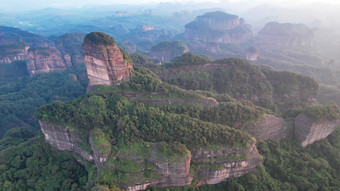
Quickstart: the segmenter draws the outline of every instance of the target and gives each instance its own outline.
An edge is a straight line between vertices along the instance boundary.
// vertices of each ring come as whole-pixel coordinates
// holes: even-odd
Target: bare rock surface
[[[56,48],[52,47],[40,47],[42,48],[37,48],[29,49],[27,59],[27,68],[28,72],[31,77],[37,74],[41,73],[58,72],[62,71],[67,70],[67,66],[59,51]]]
[[[132,191],[145,190],[150,187],[163,187],[184,186],[192,184],[195,172],[198,176],[198,185],[209,184],[216,184],[229,178],[242,176],[256,169],[262,160],[255,145],[256,140],[250,140],[246,147],[242,149],[238,148],[231,148],[221,145],[217,145],[212,148],[195,148],[187,149],[186,146],[180,143],[168,143],[164,142],[154,143],[140,143],[143,144],[148,144],[148,146],[142,146],[145,150],[141,153],[134,149],[135,145],[128,149],[118,150],[115,154],[111,153],[109,142],[104,141],[102,136],[106,136],[102,132],[90,133],[89,141],[93,155],[89,153],[80,147],[85,143],[79,137],[81,133],[73,129],[61,126],[51,125],[43,121],[39,121],[43,133],[47,142],[57,149],[63,151],[67,150],[78,154],[87,160],[94,161],[96,165],[110,171],[117,171],[127,177],[127,182],[118,185],[128,191]],[[121,166],[127,162],[134,167],[126,169]],[[178,150],[173,150],[173,148],[181,148]],[[150,175],[145,176],[146,173]]]
[[[288,130],[288,126],[284,119],[277,117],[273,115],[268,114],[263,117],[259,119],[256,123],[245,128],[246,131],[253,136],[258,140],[272,140],[279,141],[282,139],[286,138],[289,131]]]
[[[321,140],[325,138],[335,130],[340,124],[340,120],[327,120],[319,122],[312,118],[302,113],[297,116],[295,120],[295,138],[300,142],[301,142],[302,147],[306,147],[306,146],[315,142],[316,141]]]
[[[125,61],[123,55],[118,46],[114,45],[100,45],[94,44],[90,42],[84,42],[83,46],[83,50],[85,58],[84,62],[86,67],[89,80],[89,89],[96,85],[105,85],[107,86],[119,84],[121,81],[130,77],[132,70],[132,63]]]
[[[63,127],[51,125],[45,122],[39,120],[39,122],[42,132],[45,136],[45,140],[52,146],[59,150],[66,151],[64,150],[74,152],[78,154],[87,160],[91,161],[93,160],[93,156],[81,148],[79,145],[83,144],[81,140],[80,141],[77,135],[78,134],[74,130]]]

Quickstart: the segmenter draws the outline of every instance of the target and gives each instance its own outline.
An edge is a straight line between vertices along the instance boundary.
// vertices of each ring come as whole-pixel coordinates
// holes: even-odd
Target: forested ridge
[[[252,139],[247,133],[230,128],[240,122],[245,123],[254,121],[265,114],[275,112],[259,107],[248,101],[238,101],[223,92],[197,90],[197,91],[186,90],[162,81],[153,73],[144,67],[135,67],[133,76],[128,80],[115,87],[98,86],[95,92],[81,96],[85,92],[86,82],[81,79],[81,73],[75,75],[80,78],[76,83],[70,80],[71,73],[67,72],[57,74],[39,75],[32,79],[28,78],[25,73],[18,70],[18,75],[21,80],[14,81],[8,77],[1,85],[2,90],[0,98],[7,101],[0,102],[5,105],[21,99],[25,101],[33,100],[26,105],[1,107],[7,109],[1,114],[7,117],[15,113],[33,117],[33,112],[36,108],[41,107],[35,114],[37,118],[57,125],[65,125],[75,129],[81,129],[89,132],[93,129],[101,129],[105,136],[104,141],[109,141],[114,151],[121,149],[126,145],[136,143],[145,144],[162,141],[174,144],[173,149],[183,150],[177,142],[186,144],[188,148],[201,144],[215,145],[223,142],[231,147],[240,149]],[[213,190],[339,190],[340,182],[338,171],[340,150],[339,146],[340,134],[338,130],[326,139],[311,145],[304,149],[292,140],[285,140],[280,142],[266,141],[257,142],[257,147],[263,158],[263,162],[256,171],[239,178],[233,178],[216,185],[190,186],[166,188],[149,188],[149,190],[195,190],[200,191]],[[90,190],[97,183],[105,184],[105,177],[98,175],[91,165],[78,163],[73,153],[59,152],[45,142],[42,135],[29,125],[19,125],[8,131],[0,138],[0,168],[2,172],[0,176],[0,190]],[[207,97],[214,97],[220,104],[215,107],[207,107],[201,104],[157,105],[150,103],[140,103],[132,97],[124,97],[121,92],[127,92],[131,94],[143,92],[144,97],[150,99],[188,98],[195,99],[203,99]],[[293,110],[284,114],[289,118],[303,112],[312,116],[317,115],[321,120],[328,119],[334,119],[338,117],[338,107],[330,105],[325,107],[314,106]],[[117,163],[121,169],[135,169],[134,164],[126,163]],[[120,190],[113,184],[107,184],[111,190]],[[41,105],[51,102],[55,103],[40,107]],[[165,151],[165,155],[172,154]],[[102,135],[99,131],[98,136]]]

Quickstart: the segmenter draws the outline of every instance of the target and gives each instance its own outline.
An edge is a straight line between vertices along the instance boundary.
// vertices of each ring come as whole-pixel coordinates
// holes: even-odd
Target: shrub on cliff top
[[[207,56],[203,55],[199,55],[199,56],[192,54],[194,53],[189,52],[188,53],[182,54],[182,55],[175,58],[173,60],[171,64],[171,66],[177,66],[194,65],[201,65],[208,64],[211,60],[211,58]]]
[[[317,122],[328,120],[331,120],[340,119],[340,108],[335,104],[331,104],[329,105],[315,105],[306,107],[303,111],[303,113],[310,117],[314,118]]]
[[[104,33],[100,32],[92,32],[88,34],[85,37],[84,41],[86,42],[90,42],[94,44],[99,45],[101,44],[106,46],[111,45],[115,45],[115,41],[114,38]]]
[[[216,11],[214,12],[210,12],[203,14],[205,15],[199,16],[197,17],[200,18],[209,18],[217,20],[229,20],[239,18],[237,17],[239,16],[230,14],[220,11]]]
[[[164,41],[159,43],[151,48],[151,51],[155,52],[160,51],[167,51],[171,50],[181,52],[185,52],[183,51],[188,50],[188,48],[186,44],[184,42],[180,41],[176,40],[178,41]]]

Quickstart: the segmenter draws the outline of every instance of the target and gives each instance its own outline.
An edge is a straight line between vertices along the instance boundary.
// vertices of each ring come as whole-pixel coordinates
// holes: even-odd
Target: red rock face
[[[258,140],[270,140],[279,141],[287,137],[289,132],[288,130],[289,130],[287,123],[281,118],[277,117],[273,115],[268,114],[263,117],[259,119],[256,123],[245,128],[242,128],[245,130],[250,134],[256,138]]]
[[[27,51],[29,48],[29,46],[27,46],[23,48],[13,49],[7,54],[9,55],[3,56],[0,55],[0,65],[1,63],[5,64],[8,64],[14,61],[23,61],[27,59]]]
[[[64,61],[60,53],[56,48],[52,47],[51,47],[42,48],[30,50],[28,51],[27,62],[27,68],[28,72],[31,77],[39,73],[59,72],[67,69],[67,66]]]
[[[111,46],[97,45],[87,42],[83,44],[83,50],[85,58],[84,62],[86,67],[89,80],[88,90],[91,90],[92,87],[96,85],[105,85],[107,86],[119,84],[121,81],[130,77],[132,70],[132,63],[128,63],[124,60],[123,55],[120,50],[117,46]]]
[[[238,152],[239,155],[245,154],[247,155],[246,159],[242,160],[229,160],[223,159],[233,153],[232,149],[222,149],[215,151],[210,150],[200,151],[193,151],[193,156],[192,163],[199,166],[197,173],[199,181],[198,186],[206,184],[216,184],[229,178],[239,177],[244,175],[255,170],[257,166],[261,163],[262,159],[256,147],[256,141],[251,141],[250,146],[246,150],[242,152]],[[219,168],[216,168],[216,165],[219,165]],[[209,166],[214,163],[213,167]]]
[[[78,134],[83,132],[72,130],[66,127],[51,125],[43,121],[39,121],[42,131],[45,136],[45,140],[51,145],[59,150],[65,151],[66,150],[77,153],[88,161],[92,161],[97,165],[102,166],[113,171],[118,170],[112,160],[131,161],[140,165],[139,169],[129,170],[120,169],[129,177],[128,182],[117,184],[122,188],[128,191],[132,191],[145,190],[150,187],[163,187],[184,186],[192,184],[194,174],[189,170],[192,165],[198,168],[194,168],[198,177],[198,185],[209,184],[216,184],[229,178],[242,176],[254,170],[261,163],[262,158],[259,154],[255,144],[256,140],[249,140],[245,149],[227,147],[222,145],[216,145],[213,149],[207,148],[194,148],[187,150],[187,154],[182,154],[171,157],[163,156],[157,148],[160,143],[151,143],[146,152],[145,156],[141,155],[136,151],[130,151],[118,152],[114,159],[109,156],[110,152],[104,153],[96,149],[92,142],[92,138],[90,135],[89,140],[93,154],[90,154],[78,146],[84,144],[83,141],[78,138]],[[143,178],[142,174],[147,171],[157,175],[153,178]],[[215,169],[216,164],[222,168]],[[144,164],[148,163],[148,169]],[[243,158],[236,158],[243,155]],[[234,155],[235,158],[229,158]]]
[[[40,127],[42,132],[45,136],[45,140],[52,146],[59,150],[63,151],[68,150],[66,151],[71,151],[77,153],[81,156],[87,160],[91,161],[93,160],[93,156],[81,148],[80,149],[79,145],[84,144],[78,139],[77,134],[78,133],[72,130],[71,130],[64,127],[54,126],[47,123],[39,120]]]
[[[298,115],[295,120],[295,138],[300,142],[301,142],[302,147],[306,147],[306,146],[315,142],[316,141],[321,140],[325,138],[335,130],[340,124],[340,120],[328,120],[320,122],[317,122],[312,118],[302,113],[302,114]]]

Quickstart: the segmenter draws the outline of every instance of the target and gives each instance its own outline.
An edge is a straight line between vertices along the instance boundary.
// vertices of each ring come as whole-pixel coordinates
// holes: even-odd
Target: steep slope
[[[132,70],[132,64],[131,60],[126,52],[122,50],[117,46],[116,46],[113,38],[103,33],[98,32],[94,32],[89,34],[85,37],[83,45],[82,45],[85,58],[85,64],[87,71],[89,82],[88,90],[90,90],[96,85],[106,85],[108,86],[118,84],[123,80],[129,78],[131,74]]]
[[[326,106],[310,106],[304,109],[304,111],[298,115],[295,119],[295,137],[301,144],[304,147],[316,141],[321,140],[325,138],[336,130],[340,124],[340,108],[336,105],[330,105]]]
[[[82,49],[82,44],[84,40],[85,36],[85,34],[81,33],[68,33],[63,35],[56,38],[55,42],[56,46],[63,56],[63,58],[68,67],[73,66],[82,65],[84,61],[84,59]]]
[[[167,69],[161,66],[149,66],[150,69],[156,73],[162,80],[186,89],[199,90],[215,91],[221,94],[227,94],[238,100],[249,100],[260,106],[282,112],[292,106],[302,106],[314,102],[318,91],[318,83],[308,77],[288,72],[280,72],[265,68],[252,65],[243,59],[232,58],[210,61],[199,56],[185,54],[174,59]]]
[[[31,77],[37,74],[42,73],[58,72],[62,71],[67,70],[67,66],[63,59],[61,54],[60,53],[56,48],[50,47],[41,47],[39,48],[30,48],[28,52],[27,67],[28,72]]]
[[[150,56],[163,62],[170,61],[174,58],[183,54],[189,52],[189,50],[187,46],[184,42],[178,41],[166,41],[159,43],[152,47],[151,49]]]
[[[164,107],[152,102],[140,103],[116,94],[122,91],[130,91],[138,87],[140,92],[166,91],[170,95],[179,93],[177,89],[157,81],[145,70],[136,69],[134,74],[130,81],[115,87],[98,86],[97,91],[69,103],[57,103],[43,107],[36,113],[46,140],[53,146],[60,150],[67,150],[77,153],[87,160],[91,161],[96,165],[99,181],[107,185],[114,184],[127,190],[143,190],[149,187],[162,187],[210,184],[218,183],[228,178],[241,176],[254,170],[260,164],[262,159],[255,146],[256,140],[246,133],[226,126],[207,122],[186,115],[173,112]],[[182,94],[190,95],[183,90]]]
[[[38,35],[33,34],[19,29],[10,27],[0,26],[0,64],[4,63],[6,64],[10,63],[14,61],[26,61],[27,59],[27,52],[30,47],[44,47],[51,46],[54,44],[53,43],[49,41]]]
[[[259,32],[255,39],[254,37],[255,44],[263,49],[268,50],[279,50],[284,48],[303,47],[311,46],[314,35],[314,31],[306,26],[302,24],[279,23],[275,22],[270,22],[265,25]]]
[[[185,30],[184,37],[188,40],[202,41],[206,42],[221,43],[226,43],[224,44],[232,43],[236,44],[245,42],[252,36],[252,32],[249,26],[245,24],[244,19],[240,19],[238,16],[225,13],[223,12],[218,11],[214,12],[208,12],[201,16],[199,16],[193,21],[185,25]]]
[[[0,26],[0,45],[13,44],[19,42],[24,42],[30,46],[31,47],[45,47],[53,45],[53,43],[40,36],[17,28],[2,26]]]

